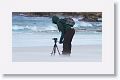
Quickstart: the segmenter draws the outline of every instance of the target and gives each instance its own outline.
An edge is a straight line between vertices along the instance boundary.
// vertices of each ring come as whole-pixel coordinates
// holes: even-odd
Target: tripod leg
[[[53,51],[52,49],[51,56],[53,55]]]
[[[54,56],[56,52],[56,48],[54,46]]]
[[[51,57],[54,53],[55,56],[54,50],[54,46],[51,54]]]
[[[56,47],[59,54],[60,56],[60,53],[57,45]]]

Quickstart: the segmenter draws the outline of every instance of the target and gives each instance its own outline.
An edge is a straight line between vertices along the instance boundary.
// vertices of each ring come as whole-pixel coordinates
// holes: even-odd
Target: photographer
[[[74,19],[69,18],[59,19],[57,16],[53,16],[52,18],[52,22],[57,25],[59,32],[61,32],[61,36],[59,42],[61,45],[63,42],[63,49],[62,54],[65,55],[70,55],[71,53],[71,45],[72,39],[75,33],[75,30],[72,28],[70,27],[73,27],[75,23],[73,20]]]

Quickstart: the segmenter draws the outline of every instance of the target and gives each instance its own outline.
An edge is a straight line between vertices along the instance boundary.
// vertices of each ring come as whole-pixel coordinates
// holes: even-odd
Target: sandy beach
[[[13,51],[12,54],[13,60],[12,58],[13,62],[75,62],[73,61],[77,62],[75,61],[84,62],[100,62],[102,59],[102,46],[100,45],[74,45],[76,46],[72,46],[72,51],[71,56],[64,56],[60,55],[60,57],[58,53],[55,54],[55,56],[51,56],[50,54],[52,51],[53,46],[48,46],[32,47],[14,47],[12,51]],[[62,51],[62,45],[58,45],[60,52]]]
[[[15,62],[100,62],[102,59],[102,32],[98,32],[98,30],[101,30],[102,26],[102,22],[91,22],[79,21],[79,17],[73,17],[75,24],[73,28],[75,29],[75,34],[72,40],[72,52],[70,56],[65,56],[59,55],[57,52],[55,56],[51,56],[50,52],[51,53],[53,48],[54,42],[53,38],[57,38],[59,42],[59,40],[61,35],[61,32],[59,32],[57,27],[56,25],[52,23],[52,18],[50,17],[34,17],[16,16],[12,16],[12,55],[12,61]],[[62,52],[62,45],[64,44],[60,44],[57,42],[60,52]],[[61,17],[63,17],[62,15]]]

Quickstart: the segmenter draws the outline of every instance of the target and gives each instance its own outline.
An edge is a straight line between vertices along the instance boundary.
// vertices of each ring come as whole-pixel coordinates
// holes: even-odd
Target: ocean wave
[[[23,26],[13,25],[12,30],[15,31],[30,31],[37,32],[50,31],[57,31],[58,30],[57,27],[53,26],[46,27],[34,26]]]
[[[12,26],[12,30],[15,31],[22,31],[26,32],[25,31],[37,32],[41,32],[52,31],[50,32],[58,31],[58,29],[56,25],[52,23],[52,19],[49,17],[30,17],[18,16],[14,16],[12,22],[13,20]],[[102,22],[91,22],[79,21],[79,20],[81,17],[77,18],[73,18],[75,22],[75,23],[74,27],[76,31],[102,31]]]
[[[33,26],[22,26],[14,25],[12,29],[13,31],[22,32],[28,32],[26,31],[33,32],[59,32],[56,26],[43,27]],[[96,32],[102,32],[102,28],[101,27],[97,28],[92,28],[78,27],[72,27],[74,28],[76,32],[91,32],[89,31]]]

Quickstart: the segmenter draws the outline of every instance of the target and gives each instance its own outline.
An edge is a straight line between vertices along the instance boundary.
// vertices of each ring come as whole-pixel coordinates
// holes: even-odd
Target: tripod
[[[57,49],[59,56],[60,54],[58,47],[56,43],[57,43],[57,40],[54,41],[55,43],[53,47],[53,51],[52,49],[51,57],[53,54],[54,56],[56,52],[56,48]]]

